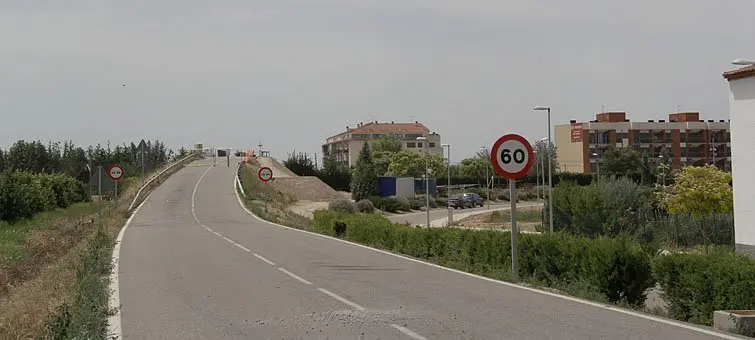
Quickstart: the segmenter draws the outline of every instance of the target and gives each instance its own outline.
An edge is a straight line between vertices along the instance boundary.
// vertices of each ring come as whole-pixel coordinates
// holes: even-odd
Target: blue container
[[[420,178],[415,178],[414,183],[415,181],[415,193],[418,194],[424,194],[426,190],[426,184],[424,179]],[[432,178],[430,179],[429,180],[429,189],[430,195],[436,195],[437,193],[437,184],[436,179]]]
[[[380,197],[395,196],[397,191],[396,183],[398,179],[394,176],[379,176],[378,186],[378,190]]]

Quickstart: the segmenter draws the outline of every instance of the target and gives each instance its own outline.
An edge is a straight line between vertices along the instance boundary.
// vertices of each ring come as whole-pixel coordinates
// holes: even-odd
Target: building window
[[[418,142],[417,145],[418,148],[423,148],[423,144],[422,142]]]
[[[382,134],[372,134],[372,138],[374,139],[378,139],[383,138],[384,135]]]
[[[423,137],[423,135],[421,134],[406,134],[405,137],[407,139],[415,139],[419,137]]]
[[[416,148],[416,143],[414,142],[407,142],[406,145],[407,148]]]
[[[435,147],[435,143],[433,142],[429,142],[429,146],[430,148],[434,148]]]

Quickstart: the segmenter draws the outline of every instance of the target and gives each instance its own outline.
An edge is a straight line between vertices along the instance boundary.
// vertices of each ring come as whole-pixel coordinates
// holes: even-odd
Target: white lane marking
[[[236,243],[235,245],[241,249],[247,252],[250,252],[251,254],[251,250],[247,248],[240,244]]]
[[[265,262],[270,265],[275,266],[275,263],[274,263],[266,258],[256,253],[252,254],[259,259]]]
[[[398,330],[404,334],[416,340],[428,340],[428,339],[414,332],[409,329],[404,327],[397,324],[390,324],[390,326]]]
[[[304,279],[281,267],[278,268],[278,269],[289,276],[307,285],[311,285],[312,284],[311,282]]]
[[[364,311],[366,309],[365,308],[340,296],[327,290],[323,288],[318,288],[318,291],[322,292],[339,301],[356,309],[360,311]]]
[[[225,236],[221,236],[221,238],[222,238],[230,243],[234,244],[236,242],[234,241],[229,238]]]
[[[110,276],[109,289],[111,294],[108,301],[109,309],[114,312],[108,318],[107,339],[122,339],[122,331],[121,310],[119,288],[119,259],[121,246],[125,232],[128,227],[132,222],[137,213],[151,197],[151,192],[140,205],[138,205],[119,232],[112,252],[111,261],[113,265]]]
[[[590,301],[570,296],[559,294],[530,287],[523,286],[509,282],[494,279],[442,266],[375,248],[325,235],[294,228],[267,221],[251,212],[244,204],[237,192],[236,195],[238,203],[245,212],[260,221],[264,223],[293,231],[299,232],[347,244],[398,258],[466,276],[498,284],[531,292],[558,298],[594,307],[640,318],[705,334],[728,340],[740,340],[744,338],[723,333],[710,329],[702,328],[696,325],[658,317],[613,306]]]
[[[197,190],[203,178],[212,168],[213,167],[208,167],[201,175],[197,181],[192,191],[191,200],[191,213],[194,219],[200,226],[204,226],[199,220],[196,215],[195,210],[195,198]]]

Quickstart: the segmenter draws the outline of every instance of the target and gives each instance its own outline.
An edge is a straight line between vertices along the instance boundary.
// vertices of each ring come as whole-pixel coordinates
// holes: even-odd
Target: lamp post
[[[547,111],[548,137],[548,143],[547,147],[548,155],[548,184],[549,188],[548,191],[549,218],[549,222],[550,232],[553,232],[553,212],[552,189],[552,167],[551,142],[552,142],[551,135],[551,108],[543,106],[535,106],[532,110],[541,111]]]
[[[732,64],[736,65],[745,66],[751,66],[755,65],[755,61],[753,60],[748,60],[740,58],[739,58],[732,60]]]
[[[447,158],[447,198],[451,197],[450,196],[451,185],[450,154],[450,144],[441,144],[442,147],[446,147],[448,151]],[[448,212],[447,225],[450,226],[453,222],[453,213],[451,208],[449,204],[447,204],[447,214]]]
[[[541,182],[543,187],[545,186],[545,158],[547,153],[545,150],[541,150],[540,154],[540,158],[542,163],[541,168],[542,169],[541,176]],[[546,204],[546,198],[545,189],[546,188],[542,188],[543,207],[542,212],[542,223],[543,227],[545,226],[546,216],[546,212],[545,208]],[[540,148],[547,139],[548,138],[541,138],[538,143],[538,148]]]
[[[485,175],[486,182],[486,186],[487,206],[489,210],[490,208],[490,198],[489,177],[489,160],[490,158],[486,147],[481,147],[480,149],[486,157],[485,159],[485,163],[486,177]]]
[[[426,223],[428,228],[430,228],[430,219],[429,196],[429,173],[427,156],[427,137],[421,136],[416,138],[416,140],[423,143],[423,147],[425,162],[425,182],[426,186],[425,187],[426,219],[427,219]]]
[[[592,155],[595,159],[596,163],[596,168],[597,172],[596,179],[600,180],[600,171],[599,160],[598,156],[599,156],[597,152],[593,152]]]

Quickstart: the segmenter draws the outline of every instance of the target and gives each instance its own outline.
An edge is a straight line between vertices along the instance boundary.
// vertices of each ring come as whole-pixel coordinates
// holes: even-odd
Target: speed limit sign
[[[492,166],[499,175],[507,179],[518,179],[523,177],[528,173],[532,166],[535,157],[532,147],[528,141],[522,136],[515,134],[508,134],[501,137],[494,143],[490,154]]]

